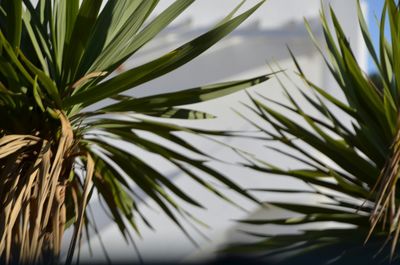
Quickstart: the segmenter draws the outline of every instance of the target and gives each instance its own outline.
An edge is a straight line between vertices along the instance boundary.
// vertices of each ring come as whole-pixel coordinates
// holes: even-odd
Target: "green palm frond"
[[[259,242],[243,246],[235,246],[231,250],[251,250],[263,253],[269,257],[279,257],[284,264],[303,264],[306,260],[312,264],[354,264],[374,264],[385,263],[392,259],[397,262],[400,224],[398,177],[399,171],[399,122],[400,82],[399,69],[400,50],[399,5],[393,0],[386,0],[380,23],[380,33],[379,46],[375,47],[372,41],[358,2],[358,18],[364,41],[377,68],[377,73],[372,80],[359,65],[346,36],[333,10],[329,10],[334,28],[329,27],[329,21],[325,13],[321,14],[322,31],[325,40],[327,55],[312,36],[323,57],[330,72],[346,100],[334,96],[308,79],[294,55],[290,52],[297,69],[297,74],[309,89],[299,89],[299,97],[295,98],[291,92],[282,84],[289,103],[275,102],[262,96],[251,95],[252,104],[249,108],[260,120],[249,120],[263,132],[271,141],[280,143],[281,147],[274,146],[268,149],[302,165],[295,169],[288,169],[272,165],[266,161],[252,157],[248,157],[247,167],[270,174],[292,177],[305,183],[309,190],[298,190],[295,186],[290,190],[276,189],[263,191],[289,195],[294,200],[290,203],[276,202],[265,202],[301,215],[302,217],[278,219],[271,217],[265,220],[243,220],[248,224],[274,224],[284,226],[296,226],[299,230],[299,234],[257,235],[266,238]],[[299,202],[295,197],[305,194],[311,196],[316,201],[313,205]],[[327,222],[345,225],[345,228],[323,228]],[[390,38],[384,35],[386,20],[389,20]],[[304,224],[312,225],[305,228]]]
[[[266,81],[270,75],[187,89],[180,92],[158,94],[140,98],[130,97],[122,93],[170,72],[196,58],[235,29],[262,5],[262,1],[241,14],[235,15],[243,2],[213,28],[200,36],[154,60],[121,73],[117,72],[118,67],[153,39],[192,4],[195,0],[177,0],[158,15],[150,20],[159,0],[82,0],[39,0],[35,6],[30,0],[2,0],[0,4],[0,153],[0,232],[0,261],[7,263],[31,262],[35,263],[59,257],[63,232],[68,226],[75,225],[67,262],[71,262],[76,244],[80,239],[82,231],[96,222],[86,214],[86,206],[93,192],[98,193],[124,237],[129,240],[128,226],[140,233],[135,220],[142,218],[150,225],[137,206],[138,199],[132,188],[134,184],[155,201],[165,214],[187,233],[181,223],[181,217],[191,217],[181,202],[197,207],[205,207],[187,191],[182,190],[157,169],[156,165],[142,157],[134,149],[158,155],[211,192],[225,200],[230,200],[208,182],[198,175],[199,171],[210,176],[250,199],[255,199],[226,177],[207,165],[209,157],[176,133],[183,132],[201,135],[226,135],[222,132],[193,129],[171,123],[168,119],[202,119],[215,118],[212,114],[188,109],[180,106],[214,99]],[[139,131],[149,132],[164,140],[160,142],[140,136]],[[113,99],[100,107],[92,106],[105,99]],[[171,147],[171,143],[180,145],[179,151]],[[156,121],[150,117],[165,118]],[[194,154],[196,158],[190,158],[189,153]]]

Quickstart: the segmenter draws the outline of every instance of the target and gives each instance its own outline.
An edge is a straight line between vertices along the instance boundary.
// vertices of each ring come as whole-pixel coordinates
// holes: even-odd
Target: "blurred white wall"
[[[270,72],[268,64],[277,70],[278,63],[292,78],[294,67],[285,45],[291,48],[305,71],[311,79],[334,94],[336,87],[325,66],[322,59],[310,40],[303,24],[303,17],[307,18],[311,24],[317,38],[322,37],[319,25],[320,0],[269,0],[257,12],[232,34],[197,59],[169,74],[152,81],[129,93],[139,96],[182,89],[214,82],[252,77]],[[203,239],[191,226],[186,227],[199,244],[197,248],[185,237],[181,231],[158,210],[153,211],[141,205],[151,221],[156,230],[152,231],[139,222],[143,238],[135,241],[144,261],[161,260],[197,260],[211,256],[218,246],[230,240],[235,219],[243,218],[249,214],[226,203],[196,185],[193,181],[182,175],[175,176],[175,172],[160,162],[163,171],[169,173],[176,184],[194,196],[206,206],[207,210],[189,208],[194,215],[209,225],[210,229],[199,228],[210,240]],[[168,29],[125,64],[127,68],[146,62],[172,49],[209,29],[240,2],[239,0],[198,0]],[[253,130],[249,124],[235,114],[234,109],[250,115],[239,102],[249,102],[244,91],[224,98],[193,106],[193,108],[206,111],[219,117],[215,120],[188,122],[184,124],[202,128],[244,130]],[[348,35],[361,64],[366,70],[366,50],[362,45],[356,17],[356,0],[324,0],[325,6],[332,5]],[[260,174],[237,166],[229,166],[214,162],[216,168],[244,187],[282,187],[288,185],[300,185],[291,179]],[[137,260],[137,255],[132,245],[128,246],[119,234],[117,227],[101,214],[101,209],[94,198],[91,203],[95,209],[104,242],[112,259],[122,259]],[[278,156],[270,154],[262,147],[263,143],[251,141],[226,139],[226,142],[252,152],[275,163],[288,166],[288,162]],[[229,150],[209,141],[201,141],[197,138],[191,137],[193,142],[208,152],[226,161],[234,162],[240,160],[238,156]],[[269,81],[251,89],[276,100],[286,101],[277,81],[274,77]],[[104,260],[101,247],[96,237],[91,240],[94,256],[90,257],[87,244],[83,245],[81,259],[89,261]],[[250,212],[256,212],[258,206],[229,191],[234,200]],[[241,10],[245,10],[259,1],[254,0],[248,0]],[[163,0],[159,10],[167,6],[172,0]],[[270,198],[269,194],[260,194],[260,199]],[[157,163],[157,157],[148,156]]]

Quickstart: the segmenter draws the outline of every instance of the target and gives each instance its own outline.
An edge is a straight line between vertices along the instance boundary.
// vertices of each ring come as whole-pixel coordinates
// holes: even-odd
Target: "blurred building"
[[[304,26],[303,17],[308,20],[315,35],[319,40],[323,37],[319,22],[320,0],[269,0],[251,17],[235,31],[200,57],[177,70],[144,85],[130,93],[138,97],[155,93],[166,92],[222,81],[242,79],[267,73],[282,68],[300,84],[293,73],[294,67],[286,46],[291,48],[308,76],[318,84],[335,94],[336,86],[323,62],[322,58],[313,44]],[[239,237],[234,220],[251,215],[258,215],[260,211],[258,206],[234,193],[228,191],[234,200],[249,212],[246,212],[219,199],[194,183],[186,177],[175,172],[155,157],[149,156],[162,172],[168,172],[174,182],[205,205],[207,210],[188,208],[195,216],[206,223],[210,228],[199,228],[208,239],[203,237],[188,225],[187,229],[198,243],[198,247],[192,244],[179,229],[150,202],[153,210],[141,205],[154,226],[155,232],[140,224],[143,238],[135,240],[144,261],[168,261],[199,260],[211,257],[217,248]],[[226,14],[238,4],[241,0],[203,0],[197,1],[155,40],[125,64],[121,70],[141,64],[167,52],[210,29]],[[240,102],[249,102],[244,91],[224,98],[192,106],[215,115],[217,119],[184,123],[190,126],[205,128],[236,130],[255,130],[246,121],[238,116],[235,111],[250,115]],[[367,58],[361,35],[358,29],[356,0],[323,0],[325,10],[331,4],[343,25],[361,65],[366,69]],[[138,256],[132,244],[126,245],[116,226],[101,212],[101,208],[95,198],[91,201],[100,229],[100,233],[111,259],[122,259],[137,260]],[[247,188],[278,187],[301,184],[287,178],[259,174],[238,166],[214,162],[214,166],[237,183]],[[225,139],[224,142],[237,146],[283,166],[291,166],[277,156],[269,154],[262,146],[266,143],[237,139]],[[191,137],[194,142],[204,150],[225,161],[234,162],[240,161],[240,157],[229,149],[215,143]],[[269,81],[249,90],[279,101],[286,100],[276,79],[274,78]],[[90,257],[87,242],[83,244],[81,256],[83,260],[96,261],[105,259],[98,239],[94,236],[91,241],[94,257]],[[248,0],[240,10],[244,10],[259,1]],[[270,194],[256,194],[261,199],[272,199]],[[163,0],[160,7],[164,8],[173,1]],[[284,76],[280,75],[284,82],[290,86]],[[364,2],[363,7],[368,8]]]

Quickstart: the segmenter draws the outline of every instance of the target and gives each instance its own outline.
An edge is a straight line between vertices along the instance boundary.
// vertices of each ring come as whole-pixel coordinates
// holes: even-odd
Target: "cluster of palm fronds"
[[[171,194],[194,206],[202,206],[199,202],[175,185],[154,167],[151,161],[147,161],[121,143],[127,142],[143,150],[159,155],[204,187],[222,198],[228,199],[206,181],[191,171],[193,167],[212,176],[237,191],[251,198],[230,180],[206,165],[206,156],[174,132],[181,131],[204,134],[213,132],[185,128],[165,121],[156,121],[143,117],[147,115],[158,117],[187,119],[207,118],[211,115],[175,106],[200,102],[228,94],[267,80],[268,76],[189,89],[178,92],[135,98],[121,93],[170,72],[195,58],[232,31],[254,12],[264,1],[235,17],[237,8],[211,30],[159,58],[119,74],[111,75],[122,63],[138,51],[192,4],[194,0],[177,0],[153,19],[149,18],[160,1],[154,0],[82,0],[39,0],[35,6],[30,0],[1,0],[0,5],[0,211],[0,261],[6,263],[30,262],[35,263],[59,258],[63,233],[68,226],[74,225],[74,232],[67,261],[71,261],[75,248],[83,230],[95,224],[84,211],[93,191],[98,193],[124,237],[129,239],[128,226],[138,230],[136,223],[137,218],[145,218],[137,208],[138,197],[133,192],[133,183],[151,198],[183,230],[178,215],[190,216],[175,200]],[[182,146],[186,153],[174,150],[167,146],[139,136],[135,130],[148,131],[166,140]],[[187,158],[187,151],[200,155],[202,159]],[[96,108],[86,108],[105,99],[110,99]]]
[[[271,217],[266,220],[244,220],[247,224],[276,224],[284,226],[298,226],[300,231],[296,234],[256,235],[265,238],[258,243],[233,248],[240,251],[244,249],[265,252],[269,258],[283,258],[289,264],[300,264],[304,261],[308,261],[312,264],[351,264],[350,260],[358,264],[374,264],[397,257],[400,226],[400,201],[398,183],[400,155],[399,144],[400,118],[399,120],[400,90],[400,6],[393,0],[386,0],[380,21],[379,47],[374,47],[359,3],[359,23],[366,46],[377,68],[377,72],[374,83],[360,67],[333,9],[330,13],[333,25],[333,32],[329,25],[329,21],[325,13],[321,14],[322,27],[328,55],[323,59],[346,99],[341,100],[317,85],[307,78],[295,57],[291,53],[300,77],[309,89],[299,89],[302,98],[295,98],[283,87],[290,104],[285,104],[252,95],[253,106],[249,107],[269,126],[253,121],[254,125],[267,134],[265,138],[281,144],[284,148],[272,148],[268,150],[277,152],[304,165],[297,169],[288,169],[272,165],[266,161],[251,158],[250,168],[266,173],[293,177],[305,183],[310,189],[266,189],[261,191],[287,194],[288,198],[294,198],[293,203],[270,203],[301,215],[302,217],[278,219]],[[299,202],[295,195],[313,194],[316,201],[313,205]],[[322,225],[327,222],[340,224],[339,227],[327,228]],[[390,38],[384,34],[387,21],[390,28]],[[306,111],[300,100],[307,103],[313,110]],[[323,57],[323,51],[313,36],[313,38]],[[281,111],[277,111],[273,104],[278,104]],[[308,224],[307,229],[302,226]]]

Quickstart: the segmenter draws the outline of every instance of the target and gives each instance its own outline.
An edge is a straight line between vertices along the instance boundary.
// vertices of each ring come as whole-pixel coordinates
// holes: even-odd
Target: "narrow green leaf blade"
[[[111,79],[89,89],[76,94],[65,100],[64,104],[66,107],[78,104],[84,107],[116,94],[120,93],[130,88],[135,87],[148,81],[170,72],[190,61],[205,51],[228,34],[237,27],[254,12],[255,12],[264,1],[261,2],[242,14],[214,29],[187,43],[173,51],[157,59],[146,64],[132,69]]]

